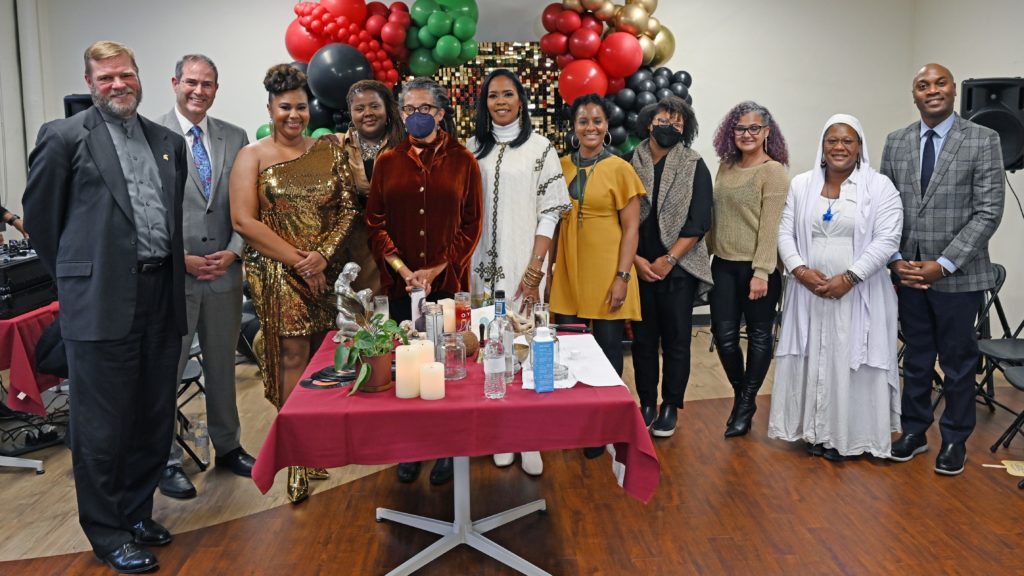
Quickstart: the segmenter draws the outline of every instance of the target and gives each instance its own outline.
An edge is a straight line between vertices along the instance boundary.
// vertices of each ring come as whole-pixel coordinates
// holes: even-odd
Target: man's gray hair
[[[219,75],[217,67],[211,59],[205,55],[201,54],[189,54],[184,56],[176,62],[174,77],[180,82],[185,64],[197,62],[201,62],[206,64],[211,68],[214,73],[215,79],[215,83],[219,83]]]

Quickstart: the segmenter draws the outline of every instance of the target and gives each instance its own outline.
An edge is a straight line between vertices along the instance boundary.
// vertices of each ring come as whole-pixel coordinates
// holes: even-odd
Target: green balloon
[[[405,46],[410,50],[414,50],[421,47],[421,43],[418,37],[418,35],[420,28],[416,26],[410,26],[407,32]]]
[[[453,17],[442,11],[436,11],[430,15],[426,27],[432,35],[438,38],[450,34],[452,29],[453,21]]]
[[[454,20],[452,28],[452,33],[461,41],[465,41],[470,39],[475,35],[476,29],[476,22],[467,16],[463,15]]]
[[[628,153],[634,150],[641,141],[639,137],[631,134],[619,147],[620,151],[624,154]]]
[[[308,126],[302,132],[304,136],[312,136],[313,132]]]
[[[271,125],[268,123],[259,126],[256,132],[256,139],[258,140],[271,135],[272,131]]]
[[[474,22],[478,22],[479,18],[478,8],[475,0],[437,0],[437,4],[443,7],[451,16],[456,17],[464,15],[471,18]]]
[[[469,39],[461,43],[460,59],[460,63],[464,63],[473,60],[477,57],[479,50],[478,42],[474,39]]]
[[[435,0],[417,0],[410,9],[410,15],[412,20],[416,25],[421,27],[426,25],[427,21],[431,14],[440,8]]]
[[[427,27],[421,27],[417,35],[421,47],[431,49],[436,45],[438,37],[432,34]]]
[[[446,35],[438,39],[437,43],[432,52],[434,60],[440,64],[446,66],[453,66],[458,64],[461,51],[461,44],[455,36],[450,35]]]
[[[418,76],[432,76],[437,72],[438,64],[434,60],[429,49],[423,48],[419,48],[412,52],[409,58],[408,66],[413,75]]]
[[[318,138],[322,136],[332,134],[333,130],[331,128],[324,127],[316,129],[312,132],[311,137]]]

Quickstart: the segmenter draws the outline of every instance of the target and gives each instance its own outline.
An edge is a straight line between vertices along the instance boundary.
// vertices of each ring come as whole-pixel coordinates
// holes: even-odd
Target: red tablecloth
[[[446,382],[446,396],[443,400],[398,399],[392,390],[380,393],[359,393],[348,397],[349,387],[315,391],[298,385],[278,414],[259,453],[253,472],[254,482],[264,494],[271,488],[277,470],[296,465],[330,468],[354,464],[382,464],[423,460],[451,456],[475,456],[535,450],[555,450],[614,444],[617,461],[626,466],[622,485],[628,494],[646,503],[652,496],[659,482],[660,468],[651,439],[633,399],[625,386],[595,387],[579,384],[573,388],[542,394],[522,389],[518,374],[503,400],[491,400],[484,398],[482,365],[467,362],[468,376],[464,380]],[[332,363],[335,345],[329,335],[310,363],[303,378]]]
[[[10,369],[10,377],[7,404],[12,410],[46,416],[46,411],[41,396],[41,392],[58,384],[60,379],[55,376],[39,374],[35,371],[35,350],[40,336],[46,328],[56,320],[59,310],[58,301],[8,320],[0,320],[0,369]]]

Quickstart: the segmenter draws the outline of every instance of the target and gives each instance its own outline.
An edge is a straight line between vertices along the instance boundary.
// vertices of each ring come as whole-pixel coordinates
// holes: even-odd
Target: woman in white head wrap
[[[903,213],[900,195],[890,180],[870,167],[864,131],[856,118],[840,113],[830,118],[824,128],[812,170],[793,178],[780,225],[778,244],[783,264],[791,276],[786,286],[768,436],[790,441],[805,441],[810,452],[836,462],[865,452],[884,459],[891,454],[891,433],[900,429],[896,335],[897,299],[885,265],[899,247]]]

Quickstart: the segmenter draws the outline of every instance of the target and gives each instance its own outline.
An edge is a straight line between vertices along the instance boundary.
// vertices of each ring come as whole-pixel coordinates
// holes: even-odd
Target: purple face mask
[[[419,112],[416,112],[407,116],[405,122],[406,128],[408,132],[413,138],[422,139],[430,135],[436,129],[436,120],[432,115]]]

